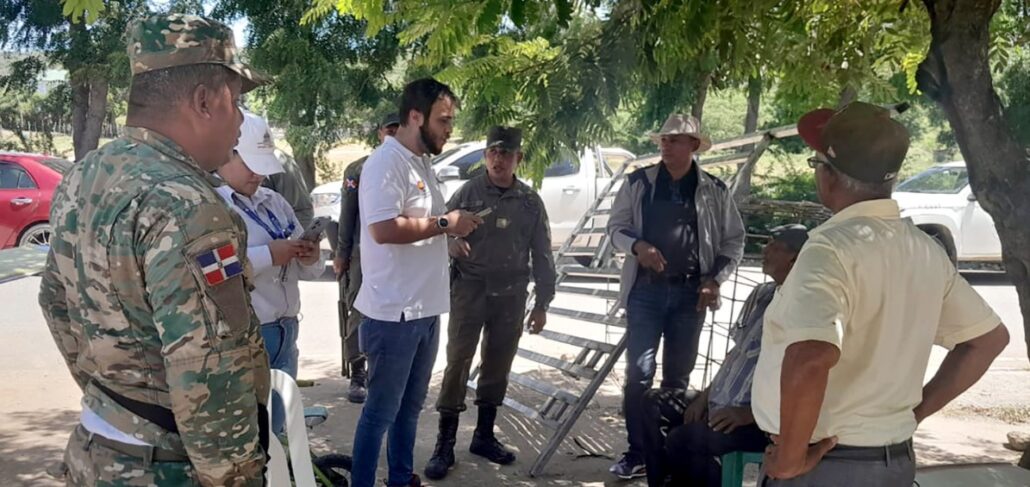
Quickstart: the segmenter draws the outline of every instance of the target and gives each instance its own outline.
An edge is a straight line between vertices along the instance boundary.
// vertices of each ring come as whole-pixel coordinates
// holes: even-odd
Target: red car
[[[65,172],[72,167],[72,163],[66,160],[44,155],[0,151],[0,249],[18,246],[49,245],[50,231],[49,217],[52,195]]]

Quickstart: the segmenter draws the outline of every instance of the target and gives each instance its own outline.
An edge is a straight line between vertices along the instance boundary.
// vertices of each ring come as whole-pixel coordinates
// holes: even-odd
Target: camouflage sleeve
[[[363,159],[349,165],[345,171],[341,191],[341,212],[339,218],[339,228],[337,249],[340,256],[350,258],[354,245],[355,233],[360,231],[359,224],[359,218],[358,187],[360,183],[360,169]]]
[[[291,157],[283,153],[280,160],[283,162],[284,172],[272,175],[266,178],[267,186],[282,195],[290,204],[303,228],[308,228],[312,223],[314,212],[309,190],[297,164]]]
[[[73,326],[66,297],[66,289],[57,270],[55,251],[52,247],[48,254],[46,266],[42,276],[39,301],[45,320],[58,348],[64,359],[74,379],[81,389],[84,389],[89,380],[88,374],[78,367],[79,345],[82,340],[81,328]]]
[[[251,311],[244,273],[245,249],[228,209],[223,204],[199,203],[191,206],[181,201],[150,201],[141,212],[136,255],[141,255],[148,301],[161,342],[172,409],[183,444],[202,485],[262,485],[265,453],[260,444],[258,409],[266,400],[269,373],[266,356],[258,338],[259,327]]]
[[[536,226],[533,231],[531,246],[531,253],[532,269],[535,286],[535,307],[539,309],[547,309],[555,296],[556,276],[555,264],[552,249],[552,242],[548,216],[545,206],[539,196],[534,194],[533,198],[540,211]]]

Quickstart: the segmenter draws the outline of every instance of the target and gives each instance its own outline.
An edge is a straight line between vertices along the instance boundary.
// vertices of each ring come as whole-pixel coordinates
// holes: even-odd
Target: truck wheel
[[[922,230],[934,239],[945,251],[952,263],[957,263],[957,253],[953,238],[947,230],[936,226],[921,226],[920,229]]]

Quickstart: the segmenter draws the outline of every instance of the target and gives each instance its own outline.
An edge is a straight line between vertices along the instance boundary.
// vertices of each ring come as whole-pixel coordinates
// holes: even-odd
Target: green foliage
[[[254,93],[272,121],[286,127],[286,138],[299,162],[314,159],[314,164],[325,177],[338,175],[339,170],[324,160],[324,153],[347,136],[370,133],[372,127],[391,107],[399,92],[387,79],[400,54],[396,28],[384,25],[373,37],[365,37],[369,23],[353,17],[331,14],[314,21],[300,24],[308,7],[307,0],[224,0],[218,4],[215,14],[223,19],[245,14],[250,21],[248,56],[256,69],[271,76],[272,83]]]
[[[64,6],[62,10],[62,15],[69,18],[74,24],[83,18],[88,25],[94,23],[105,10],[104,0],[62,0]]]
[[[1030,147],[1030,49],[1024,46],[1017,49],[1011,58],[1010,63],[1000,76],[997,84],[1006,108],[1005,115],[1014,134],[1023,145]]]

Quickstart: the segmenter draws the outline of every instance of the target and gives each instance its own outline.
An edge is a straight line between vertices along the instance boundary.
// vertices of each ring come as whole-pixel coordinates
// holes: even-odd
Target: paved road
[[[39,278],[30,278],[1,285],[0,336],[8,351],[0,355],[0,477],[3,485],[60,485],[47,477],[44,469],[59,459],[69,432],[77,420],[80,394],[70,377],[45,326],[36,300]],[[921,463],[936,463],[958,461],[1012,461],[1017,455],[1000,448],[1005,432],[1015,428],[976,408],[1016,411],[1030,403],[1030,373],[1015,291],[1001,276],[971,275],[970,279],[1002,317],[1012,333],[1012,343],[992,369],[988,376],[944,415],[926,421],[917,436]],[[300,377],[318,380],[318,385],[304,392],[306,404],[323,404],[333,410],[329,422],[315,430],[313,437],[318,450],[350,451],[352,430],[360,409],[339,399],[344,383],[339,377],[339,342],[335,314],[336,288],[333,282],[307,282],[302,284],[304,318],[299,344],[302,355]],[[601,485],[611,482],[605,470],[610,460],[603,458],[578,458],[576,449],[566,443],[552,462],[547,477],[531,480],[524,474],[546,437],[546,431],[516,415],[506,414],[499,424],[503,436],[525,453],[516,465],[502,469],[473,460],[463,449],[459,454],[459,467],[443,486],[488,480],[506,485]],[[625,446],[617,413],[619,376],[607,382],[574,432],[602,454],[617,455]],[[431,452],[436,418],[432,413],[433,389],[421,425],[415,460],[420,467]],[[475,422],[473,413],[462,418],[462,435],[469,436]],[[444,363],[442,342],[433,383],[438,383]],[[935,351],[934,358],[939,361],[944,353]]]

